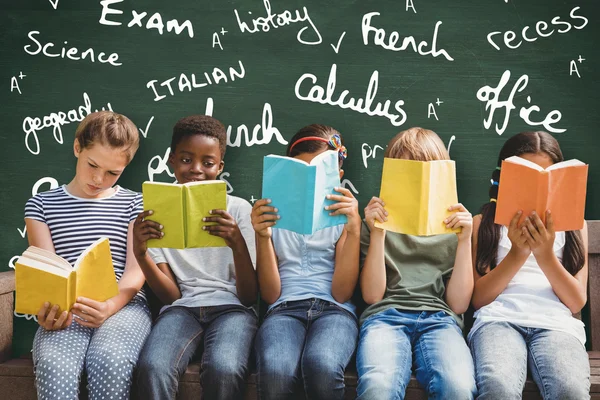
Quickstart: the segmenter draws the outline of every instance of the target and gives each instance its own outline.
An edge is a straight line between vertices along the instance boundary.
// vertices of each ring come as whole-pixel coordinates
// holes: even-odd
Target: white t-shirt
[[[476,311],[474,315],[475,322],[468,336],[469,340],[477,329],[487,322],[502,321],[525,327],[546,329],[564,332],[574,335],[584,346],[586,339],[584,325],[581,321],[573,317],[569,309],[558,297],[554,292],[550,283],[538,264],[533,254],[530,254],[523,266],[518,271],[501,294],[492,302]],[[502,225],[497,258],[497,265],[505,258],[511,248],[511,243],[508,237],[508,228]],[[553,251],[561,263],[565,244],[565,232],[556,232]]]
[[[202,307],[235,304],[241,304],[237,294],[235,268],[232,250],[228,247],[214,247],[210,248],[195,248],[185,249],[153,248],[147,250],[155,263],[168,263],[176,278],[182,297],[171,304],[171,306]],[[251,222],[251,206],[246,200],[233,196],[227,196],[227,210],[236,221],[246,243],[254,268],[256,264],[255,235]]]

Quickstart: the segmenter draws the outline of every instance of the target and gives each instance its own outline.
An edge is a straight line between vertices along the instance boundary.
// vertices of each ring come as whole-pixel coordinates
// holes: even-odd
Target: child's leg
[[[476,378],[479,395],[478,399],[486,400],[491,399],[521,399],[527,375],[527,348],[522,329],[505,322],[491,322],[483,325],[470,337],[470,346],[475,364]]]
[[[277,306],[266,318],[257,333],[255,344],[255,349],[258,373],[258,394],[260,400],[291,398],[293,394],[303,390],[299,384],[300,374],[300,362],[306,336],[306,323],[307,311],[310,306],[311,300],[286,303]]]
[[[563,332],[539,329],[529,330],[532,335],[529,344],[529,364],[533,378],[539,388],[544,399],[590,399],[590,372],[588,356],[584,347],[575,336]]]
[[[88,379],[89,398],[92,400],[105,398],[118,399],[129,399],[132,380],[133,370],[137,362],[139,353],[150,332],[152,322],[149,309],[145,301],[135,297],[124,307],[104,322],[94,333],[90,342],[86,358],[86,368]]]
[[[178,379],[184,372],[202,340],[204,331],[200,319],[200,309],[174,306],[168,308],[160,314],[140,354],[137,373],[137,389],[140,399],[150,399],[162,400],[175,399],[178,387]]]
[[[37,330],[33,344],[33,358],[35,374],[35,381],[38,399],[42,400],[51,399],[78,399],[79,393],[80,380],[84,364],[85,356],[93,329],[80,326],[75,319],[70,326],[65,329],[56,331],[48,331],[41,327]]]
[[[249,359],[258,323],[257,315],[253,311],[242,306],[233,306],[227,305],[207,308],[206,318],[208,323],[206,327],[200,377],[203,389],[203,397],[207,399],[233,400],[242,399],[245,389],[245,379],[248,372]]]
[[[321,302],[325,304],[321,312],[311,324],[306,338],[306,342],[301,362],[305,393],[308,399],[316,399],[331,400],[344,398],[344,372],[356,347],[358,330],[356,318],[348,312],[329,302]]]
[[[415,361],[415,372],[417,380],[427,390],[430,399],[473,399],[477,392],[476,387],[473,360],[468,347],[463,337],[462,332],[454,318],[444,312],[423,313],[417,324],[417,336],[414,349]]]
[[[412,360],[412,349],[410,337],[416,320],[413,315],[400,312],[394,309],[388,309],[370,317],[361,325],[357,354],[357,368],[358,376],[357,399],[364,400],[404,399],[406,387],[410,379]]]

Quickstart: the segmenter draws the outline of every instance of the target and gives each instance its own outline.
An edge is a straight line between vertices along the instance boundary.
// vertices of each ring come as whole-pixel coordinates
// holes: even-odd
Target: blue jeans
[[[403,399],[411,376],[411,366],[414,365],[417,381],[427,390],[430,399],[473,399],[476,393],[473,361],[469,350],[463,337],[462,332],[454,318],[444,312],[401,311],[391,308],[368,317],[361,326],[357,357],[358,385],[357,389],[358,399],[384,400],[389,399]]]
[[[474,357],[479,399],[521,399],[526,378],[528,365],[532,375],[544,399],[590,399],[590,373],[588,357],[584,347],[579,340],[572,335],[563,332],[523,327],[505,322],[491,322],[483,325],[475,331],[470,339],[470,346]]]
[[[260,399],[291,399],[304,393],[308,399],[342,399],[344,395],[344,372],[355,350],[358,332],[356,317],[352,314],[333,303],[318,299],[284,302],[269,311],[257,334],[255,345],[258,373],[258,393]]]
[[[174,306],[167,309],[159,316],[141,353],[138,368],[138,390],[142,399],[155,399],[160,400],[175,399],[178,387],[178,381],[199,348],[204,347],[202,356],[200,378],[205,399],[239,399],[244,397],[245,383],[252,343],[257,329],[257,318],[254,311],[240,305],[225,305],[210,307],[188,307]]]

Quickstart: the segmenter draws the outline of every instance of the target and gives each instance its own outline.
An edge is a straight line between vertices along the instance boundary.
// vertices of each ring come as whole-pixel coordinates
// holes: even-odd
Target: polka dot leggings
[[[84,367],[87,373],[89,399],[129,399],[133,371],[140,351],[151,329],[151,316],[146,301],[137,297],[118,312],[105,321],[102,326],[96,329],[84,327],[76,322],[76,317],[67,329],[56,331],[48,331],[40,327],[35,336],[33,346],[33,355],[37,395],[39,400],[69,399],[78,400],[81,375]]]

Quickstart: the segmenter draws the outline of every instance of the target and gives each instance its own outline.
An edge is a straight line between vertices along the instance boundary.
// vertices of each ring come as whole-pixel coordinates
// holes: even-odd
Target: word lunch
[[[99,52],[96,57],[96,52],[92,47],[80,52],[79,48],[73,47],[67,47],[67,41],[63,41],[65,46],[61,47],[58,53],[52,51],[51,48],[58,47],[52,42],[48,42],[43,44],[34,37],[40,34],[40,31],[34,31],[36,30],[28,32],[28,37],[35,45],[28,44],[23,48],[26,53],[32,55],[37,55],[41,53],[45,56],[50,57],[54,57],[67,58],[75,61],[88,59],[92,62],[107,63],[116,66],[120,66],[123,64],[118,61],[119,55],[116,53],[112,53],[106,57],[106,52]]]

